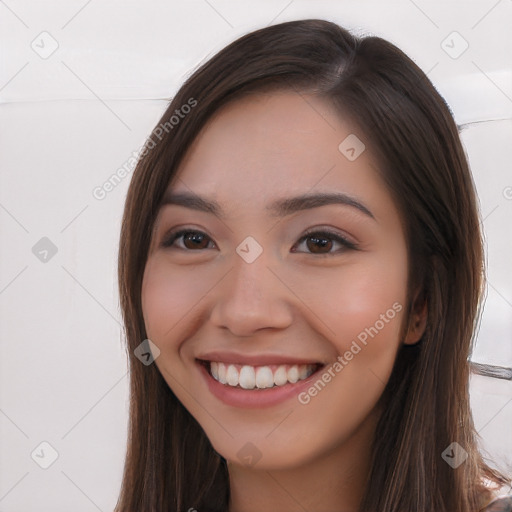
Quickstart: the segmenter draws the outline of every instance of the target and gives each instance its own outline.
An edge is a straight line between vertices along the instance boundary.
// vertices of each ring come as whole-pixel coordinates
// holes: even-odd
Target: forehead
[[[376,170],[376,165],[367,148],[352,162],[339,148],[340,144],[354,136],[363,143],[365,138],[363,133],[340,115],[326,100],[293,91],[279,91],[254,94],[231,102],[218,111],[205,126],[189,149],[177,172],[177,178],[169,188],[176,192],[189,192],[216,198],[220,204],[230,205],[262,207],[272,199],[282,197],[285,192],[290,195],[316,191],[339,191],[358,196],[362,194],[369,198],[383,192],[383,185]]]

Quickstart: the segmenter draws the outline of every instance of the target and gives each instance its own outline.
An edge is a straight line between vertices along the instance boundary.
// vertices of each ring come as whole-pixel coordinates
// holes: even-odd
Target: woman
[[[481,239],[474,187],[456,125],[447,106],[422,71],[395,46],[378,37],[358,38],[331,22],[304,19],[272,26],[239,38],[200,67],[179,90],[144,149],[128,190],[120,240],[119,286],[129,354],[131,386],[130,429],[123,485],[116,511],[229,511],[470,512],[510,509],[510,498],[495,499],[498,491],[511,480],[485,463],[478,451],[468,394],[469,361],[483,284]]]

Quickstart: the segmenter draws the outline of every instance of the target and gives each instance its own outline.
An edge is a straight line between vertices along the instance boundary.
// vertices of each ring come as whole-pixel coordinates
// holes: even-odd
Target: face
[[[218,111],[194,142],[167,191],[167,202],[160,211],[154,229],[142,287],[143,314],[148,337],[161,351],[154,363],[174,393],[201,425],[216,451],[233,464],[257,462],[259,469],[292,468],[339,449],[377,413],[376,405],[389,378],[401,340],[400,333],[405,311],[408,261],[403,228],[396,206],[380,178],[368,147],[356,158],[338,146],[353,133],[364,143],[364,135],[340,116],[325,100],[292,92],[256,94],[233,102]]]

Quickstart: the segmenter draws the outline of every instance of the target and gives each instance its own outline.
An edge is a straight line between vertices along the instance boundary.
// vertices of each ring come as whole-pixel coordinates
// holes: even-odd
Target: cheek
[[[354,264],[343,265],[331,272],[317,270],[313,273],[308,272],[308,278],[302,278],[301,284],[297,281],[296,293],[308,304],[325,327],[323,331],[340,353],[349,350],[353,339],[363,342],[379,337],[381,346],[391,343],[393,349],[398,342],[405,304],[407,288],[407,267],[405,258],[395,257],[385,258],[372,255],[364,259],[359,257]]]
[[[348,273],[345,286],[341,280],[330,285],[337,285],[337,291],[328,302],[319,293],[317,306],[321,308],[323,300],[322,318],[332,331],[329,337],[338,354],[337,360],[326,367],[317,381],[298,398],[303,408],[301,417],[305,422],[310,418],[325,418],[318,426],[316,421],[310,427],[321,437],[325,437],[326,443],[335,442],[332,432],[338,432],[341,437],[349,436],[372,411],[382,394],[391,374],[400,342],[400,330],[403,318],[406,289],[406,277],[404,272],[373,273],[367,265],[360,273],[354,268]],[[330,302],[336,302],[332,308]]]
[[[155,255],[147,264],[144,274],[141,297],[144,320],[148,337],[153,340],[159,345],[170,342],[177,337],[171,334],[180,329],[182,322],[194,307],[204,298],[215,282],[214,276],[201,276],[193,267],[176,269],[165,260],[165,256]]]

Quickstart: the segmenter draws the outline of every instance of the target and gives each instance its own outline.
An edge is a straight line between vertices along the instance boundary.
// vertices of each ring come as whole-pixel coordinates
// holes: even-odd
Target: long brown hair
[[[456,125],[449,108],[420,68],[398,48],[380,37],[357,37],[334,23],[313,19],[283,23],[255,31],[235,40],[196,70],[178,91],[150,138],[135,169],[127,195],[120,238],[118,269],[120,300],[125,327],[130,375],[129,435],[122,486],[116,512],[208,511],[217,512],[228,510],[229,484],[226,461],[214,451],[205,433],[169,388],[154,363],[145,367],[134,355],[134,349],[147,337],[141,307],[141,285],[154,223],[164,193],[191,143],[214,113],[226,103],[250,92],[285,88],[327,99],[359,128],[375,156],[404,222],[408,251],[409,269],[407,318],[417,305],[412,301],[414,289],[421,288],[420,300],[428,306],[428,323],[420,343],[400,349],[390,379],[380,401],[384,405],[373,447],[373,464],[359,512],[476,512],[491,495],[481,480],[488,479],[498,487],[508,482],[505,476],[488,466],[480,455],[469,402],[470,357],[480,310],[484,276],[482,244],[474,185]],[[441,453],[454,441],[467,452],[467,460],[455,470],[443,460]],[[176,111],[187,112],[175,123],[169,121]],[[180,110],[186,103],[195,107]]]

